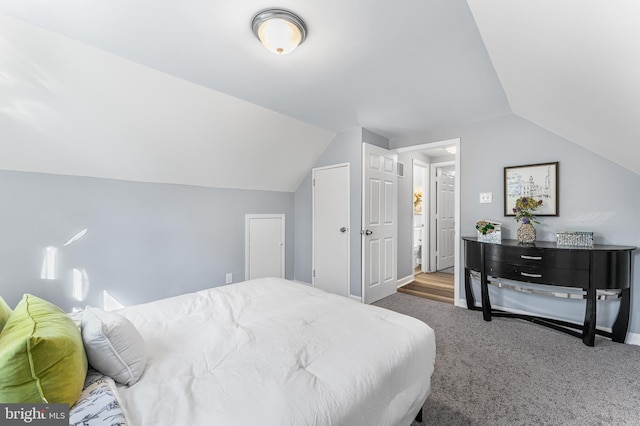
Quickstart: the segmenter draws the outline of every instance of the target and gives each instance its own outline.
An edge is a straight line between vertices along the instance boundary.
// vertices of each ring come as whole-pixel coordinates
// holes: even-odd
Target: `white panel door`
[[[317,288],[336,294],[349,297],[350,255],[350,236],[349,215],[350,203],[349,164],[339,165],[313,169],[312,178],[312,189],[313,255],[312,285]]]
[[[455,229],[455,206],[454,202],[455,198],[455,171],[438,169],[437,182],[437,203],[436,246],[436,258],[437,270],[441,270],[454,266]]]
[[[363,219],[362,242],[363,269],[362,273],[363,285],[363,303],[371,303],[395,293],[397,289],[397,178],[396,173],[397,155],[389,151],[376,146],[363,143]]]
[[[285,272],[285,219],[284,215],[246,215],[245,220],[246,227],[245,254],[246,258],[245,263],[245,273],[246,279],[252,279],[266,277],[275,277],[284,278]]]

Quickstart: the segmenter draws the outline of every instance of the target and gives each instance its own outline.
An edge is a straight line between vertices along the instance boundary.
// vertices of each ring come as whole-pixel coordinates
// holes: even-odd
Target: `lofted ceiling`
[[[248,0],[236,2],[218,0],[150,1],[100,0],[0,0],[0,124],[5,136],[1,141],[0,168],[220,187],[293,191],[337,132],[361,126],[390,138],[423,133],[432,129],[514,113],[639,173],[640,95],[638,60],[638,8],[633,0],[606,1],[448,0],[401,0],[394,2],[363,0],[313,2]],[[254,36],[249,25],[256,11],[275,6],[292,9],[308,23],[308,38],[294,53],[279,58],[264,49]]]
[[[565,0],[559,1],[503,0],[468,0],[470,6],[513,113],[640,174],[640,2],[636,0]]]

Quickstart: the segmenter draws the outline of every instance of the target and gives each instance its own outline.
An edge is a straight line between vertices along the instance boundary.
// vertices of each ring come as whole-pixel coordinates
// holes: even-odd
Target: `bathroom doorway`
[[[429,164],[413,158],[413,234],[413,266],[415,274],[429,271],[429,231],[428,220],[430,203],[428,202],[429,198],[428,176]]]
[[[404,161],[411,161],[411,180],[407,182],[410,186],[398,202],[402,205],[411,197],[411,217],[403,216],[409,220],[400,220],[404,224],[407,234],[411,233],[407,243],[412,246],[401,250],[411,257],[411,269],[402,269],[404,278],[399,281],[398,291],[458,305],[460,297],[460,284],[458,271],[459,253],[459,244],[457,236],[459,232],[459,172],[460,160],[459,155],[460,139],[451,140],[396,149],[403,157]],[[404,268],[408,267],[408,259],[402,262]],[[446,181],[439,185],[441,179]]]

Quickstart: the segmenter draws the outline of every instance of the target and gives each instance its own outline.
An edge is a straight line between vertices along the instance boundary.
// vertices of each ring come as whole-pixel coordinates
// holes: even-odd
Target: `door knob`
[[[338,230],[342,233],[345,233],[347,229],[345,228],[347,227],[342,227]]]
[[[361,231],[362,236],[363,235],[367,235],[368,236],[372,234],[373,232],[370,230],[365,230]]]

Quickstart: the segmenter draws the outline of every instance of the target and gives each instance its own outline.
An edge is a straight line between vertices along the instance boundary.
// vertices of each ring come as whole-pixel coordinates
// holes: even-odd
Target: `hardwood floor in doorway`
[[[414,281],[399,288],[398,292],[404,293],[454,305],[454,274],[439,272],[432,273],[420,273],[415,276]]]

